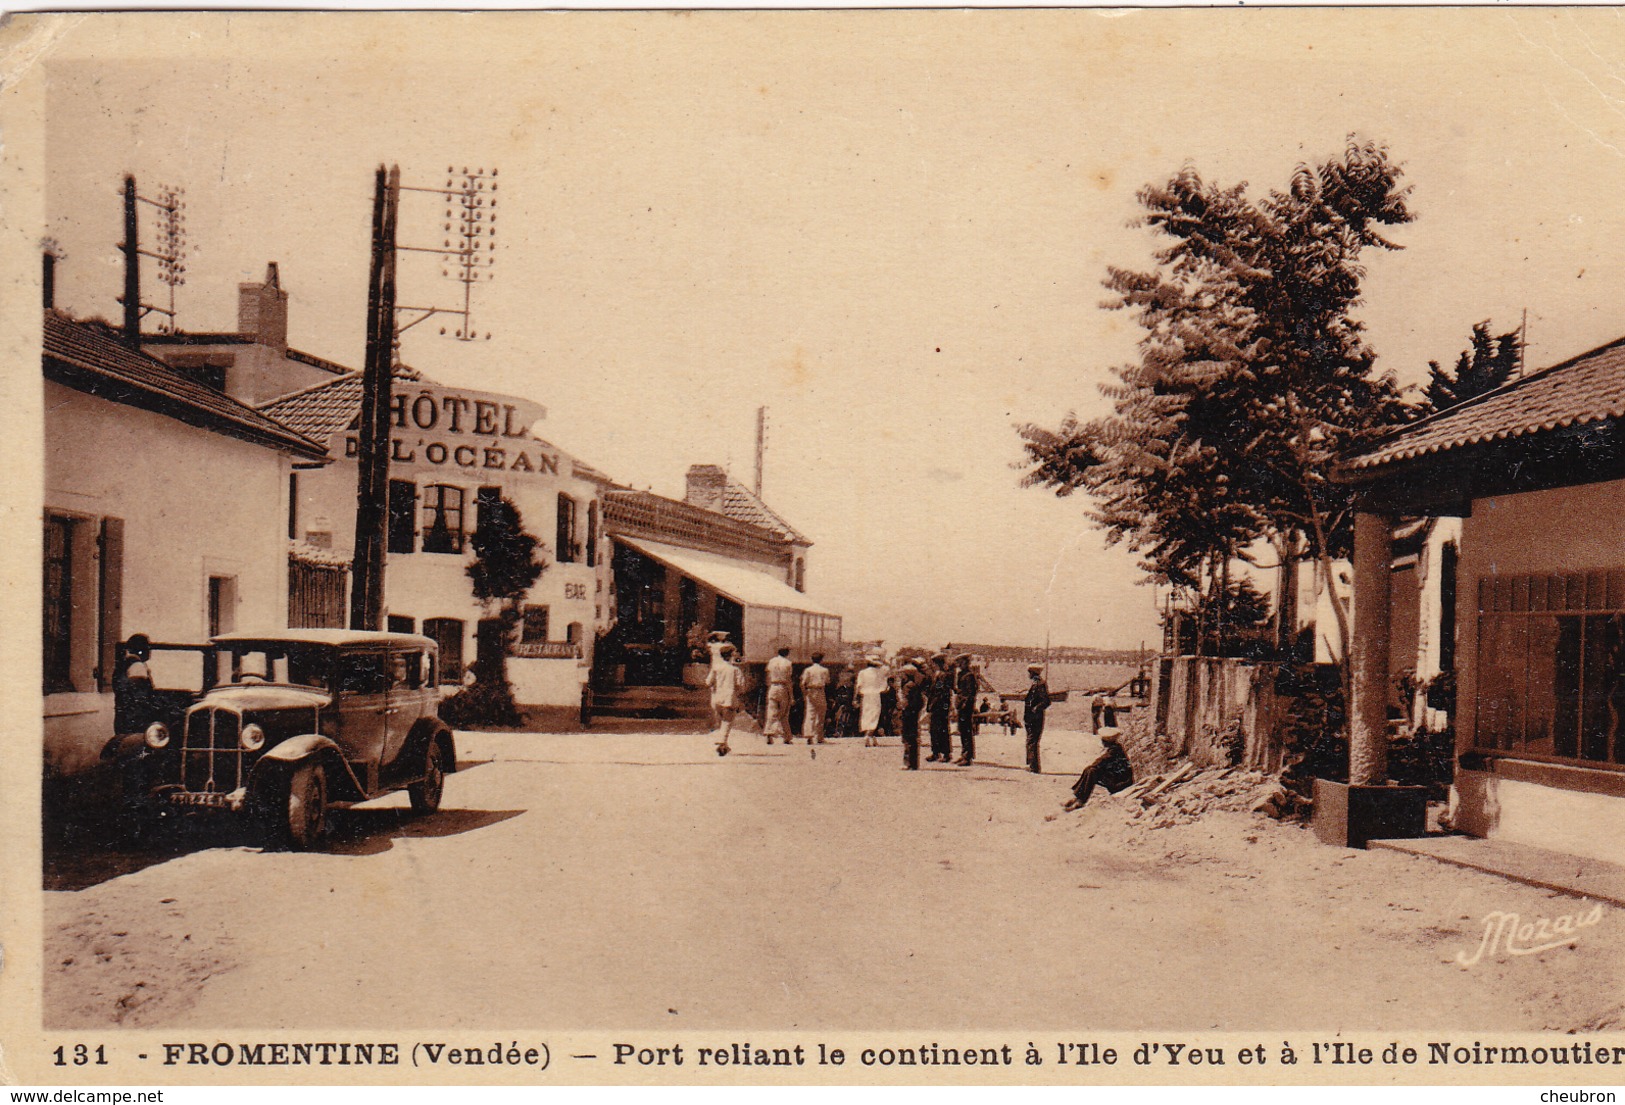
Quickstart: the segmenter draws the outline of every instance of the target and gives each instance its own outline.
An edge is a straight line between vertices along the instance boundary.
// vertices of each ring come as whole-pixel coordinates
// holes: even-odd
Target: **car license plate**
[[[169,795],[170,802],[175,805],[194,807],[217,808],[231,808],[233,804],[230,795],[204,792],[174,792]]]

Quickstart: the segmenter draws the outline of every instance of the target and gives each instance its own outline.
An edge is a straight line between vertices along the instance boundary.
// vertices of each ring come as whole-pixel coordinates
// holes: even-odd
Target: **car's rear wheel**
[[[285,832],[288,845],[295,850],[309,850],[320,841],[324,833],[327,809],[325,771],[320,764],[304,764],[296,768],[290,775],[285,804]]]
[[[446,770],[444,746],[436,737],[428,742],[423,779],[409,786],[408,792],[412,809],[419,814],[433,813],[438,810],[442,800]]]

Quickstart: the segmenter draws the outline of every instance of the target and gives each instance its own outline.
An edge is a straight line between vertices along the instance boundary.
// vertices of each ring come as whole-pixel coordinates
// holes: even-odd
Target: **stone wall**
[[[1241,766],[1274,774],[1283,766],[1284,740],[1282,729],[1287,703],[1275,690],[1278,665],[1239,659],[1183,656],[1162,658],[1155,666],[1152,699],[1155,719],[1148,722],[1166,760],[1187,759],[1202,767]]]

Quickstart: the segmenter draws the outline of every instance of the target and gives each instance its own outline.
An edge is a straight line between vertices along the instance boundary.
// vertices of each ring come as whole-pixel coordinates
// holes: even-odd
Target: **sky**
[[[25,76],[44,85],[46,234],[62,246],[57,305],[81,316],[119,317],[122,176],[187,188],[190,256],[177,307],[183,330],[234,329],[237,286],[279,263],[294,348],[359,367],[362,359],[372,177],[379,163],[400,164],[404,184],[442,186],[447,166],[500,170],[495,278],[475,292],[475,326],[491,340],[462,344],[421,325],[404,337],[404,359],[442,383],[526,396],[549,408],[538,433],[621,482],[680,498],[689,464],[718,463],[751,484],[756,407],[769,408],[763,498],[810,538],[809,594],[844,614],[847,638],[1132,647],[1157,641],[1157,598],[1127,553],[1088,522],[1085,501],[1020,487],[1018,424],[1107,413],[1099,385],[1135,353],[1133,319],[1102,308],[1107,266],[1147,267],[1155,240],[1134,225],[1137,190],[1190,164],[1217,183],[1283,187],[1296,164],[1337,157],[1350,133],[1384,142],[1404,169],[1417,222],[1394,233],[1404,251],[1368,258],[1362,317],[1380,368],[1419,383],[1431,358],[1451,363],[1480,319],[1510,330],[1528,310],[1531,369],[1625,335],[1625,20],[1613,9],[1478,9],[604,13],[94,15],[60,24]],[[402,295],[451,302],[460,290],[424,255],[402,255]],[[438,244],[440,209],[430,197],[405,196],[399,240]]]

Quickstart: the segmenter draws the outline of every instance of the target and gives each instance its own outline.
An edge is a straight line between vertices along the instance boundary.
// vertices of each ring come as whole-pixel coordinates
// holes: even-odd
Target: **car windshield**
[[[292,684],[326,691],[332,688],[333,651],[325,646],[296,643],[272,642],[235,642],[219,646],[216,651],[217,679],[219,685],[252,685],[266,683]]]

